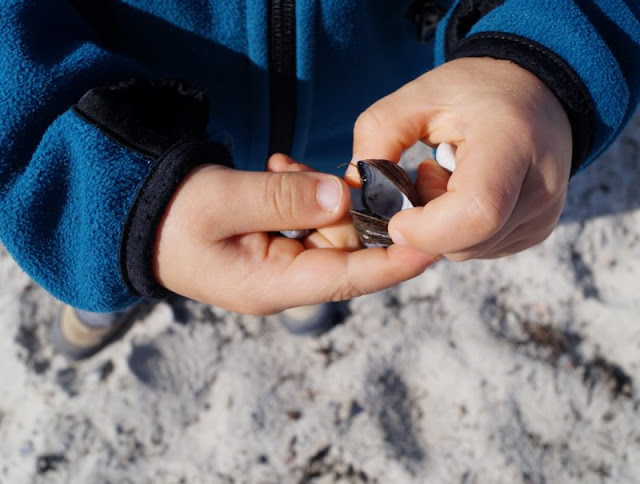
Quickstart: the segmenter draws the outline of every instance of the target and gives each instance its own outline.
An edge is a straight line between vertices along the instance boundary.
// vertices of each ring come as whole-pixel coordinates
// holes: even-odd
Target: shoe
[[[123,336],[130,328],[136,320],[141,308],[142,302],[120,311],[111,313],[96,313],[79,310],[67,305],[63,305],[58,312],[52,330],[52,344],[56,351],[75,361],[88,358],[98,352],[109,344]]]
[[[327,332],[337,325],[343,322],[344,317],[340,308],[341,303],[323,303],[319,304],[297,307],[288,309],[278,314],[278,318],[283,325],[290,333],[298,335],[318,335]]]

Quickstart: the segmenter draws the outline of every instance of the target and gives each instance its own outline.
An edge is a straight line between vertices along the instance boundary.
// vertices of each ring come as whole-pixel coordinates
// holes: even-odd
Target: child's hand
[[[329,225],[314,230],[301,241],[306,248],[335,248],[349,250],[361,249],[362,245],[352,222],[351,217],[348,212],[341,219]],[[310,167],[304,164],[295,162],[293,159],[285,155],[279,154],[271,157],[268,162],[267,166],[267,170],[271,172],[317,172]]]
[[[406,247],[352,251],[335,249],[306,249],[301,242],[272,234],[277,231],[329,226],[341,220],[347,212],[350,200],[346,184],[337,177],[311,172],[273,173],[244,172],[213,165],[204,165],[193,170],[181,184],[168,207],[164,219],[160,225],[154,255],[154,270],[157,281],[170,290],[187,297],[238,312],[260,314],[273,313],[290,307],[346,299],[383,289],[419,274],[433,261],[434,257]],[[320,206],[319,199],[330,203],[328,208]],[[318,187],[327,188],[323,194]]]
[[[421,165],[418,174],[418,189],[427,205],[401,212],[390,220],[389,231],[396,245],[409,246],[430,254],[443,254],[450,259],[491,258],[516,253],[543,241],[555,227],[565,201],[572,156],[572,136],[569,122],[562,106],[548,88],[534,75],[511,62],[484,58],[466,58],[450,62],[424,75],[374,104],[358,118],[354,130],[354,159],[381,158],[397,161],[404,150],[421,140],[432,146],[447,142],[457,147],[455,172],[451,176],[432,161]],[[346,179],[355,187],[358,183],[357,174],[350,167]]]

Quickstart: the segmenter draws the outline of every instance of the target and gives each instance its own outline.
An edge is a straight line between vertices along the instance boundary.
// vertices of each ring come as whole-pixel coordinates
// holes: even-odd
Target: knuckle
[[[553,193],[550,188],[544,183],[536,183],[529,187],[528,186],[527,197],[530,201],[531,204],[535,207],[543,208],[548,205],[553,201]]]
[[[277,174],[268,178],[266,194],[267,198],[266,203],[273,207],[275,216],[280,220],[285,222],[294,218],[297,204],[295,198],[295,192],[291,183],[289,183],[287,177]]]
[[[472,219],[476,229],[483,239],[487,239],[494,234],[501,228],[508,218],[509,212],[506,204],[501,201],[485,196],[475,195],[472,200],[474,202],[469,206],[472,213]]]
[[[348,300],[361,296],[364,292],[359,291],[354,285],[347,281],[338,288],[333,294],[331,298],[331,302],[336,302]]]
[[[346,269],[343,276],[333,292],[331,299],[332,302],[336,302],[353,299],[361,296],[369,292],[371,292],[359,287],[356,283],[357,277],[357,268],[354,268],[353,259],[349,259]]]
[[[551,226],[553,227],[548,227],[544,229],[541,233],[537,234],[532,240],[532,244],[530,245],[532,246],[540,244],[550,237],[553,231],[555,226]]]
[[[385,123],[383,115],[375,103],[359,115],[355,122],[354,128],[354,132],[367,132],[376,131],[384,127],[386,123]]]

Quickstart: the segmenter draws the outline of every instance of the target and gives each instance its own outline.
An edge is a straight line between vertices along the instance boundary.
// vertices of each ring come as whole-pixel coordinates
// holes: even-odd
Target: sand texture
[[[89,360],[73,364],[52,352],[48,335],[58,304],[24,274],[0,247],[0,483],[400,483],[472,484],[499,483],[640,483],[640,233],[640,115],[636,119],[601,160],[572,181],[568,201],[558,229],[544,244],[515,256],[493,261],[439,262],[420,277],[389,290],[351,301],[344,323],[320,338],[290,336],[273,317],[246,317],[185,300],[150,306],[143,319],[120,341]],[[415,150],[406,157],[409,165],[421,155]]]

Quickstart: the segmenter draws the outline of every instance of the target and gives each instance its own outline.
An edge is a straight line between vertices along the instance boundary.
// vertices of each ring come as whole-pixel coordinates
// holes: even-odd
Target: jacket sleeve
[[[0,239],[17,263],[52,295],[76,307],[93,311],[113,311],[131,304],[141,297],[163,297],[167,292],[156,284],[150,267],[156,228],[173,193],[187,172],[199,163],[232,164],[226,148],[203,140],[209,111],[206,95],[178,80],[158,80],[137,64],[101,46],[100,40],[68,0],[0,0],[0,197]]]
[[[594,161],[613,141],[630,119],[639,101],[640,91],[640,3],[636,0],[457,0],[439,26],[436,43],[436,58],[439,63],[461,57],[485,56],[512,61],[536,74],[554,93],[563,105],[572,125],[574,151],[572,173]]]

